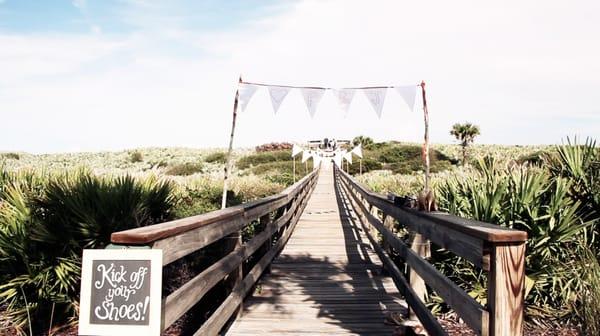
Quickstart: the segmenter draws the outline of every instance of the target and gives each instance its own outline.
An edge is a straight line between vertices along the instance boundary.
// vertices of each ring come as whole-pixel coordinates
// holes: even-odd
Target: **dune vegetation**
[[[110,243],[110,233],[117,231],[199,214],[220,208],[223,170],[227,155],[221,150],[199,150],[179,148],[151,148],[117,152],[56,154],[0,153],[0,326],[18,334],[43,334],[75,323],[77,318],[81,250],[85,248],[102,248]],[[432,183],[440,209],[457,215],[524,230],[530,235],[527,247],[527,322],[550,325],[570,323],[590,334],[598,334],[600,327],[599,253],[600,155],[595,142],[589,140],[584,143],[568,142],[560,146],[516,146],[470,145],[466,163],[464,149],[457,145],[433,145],[431,153]],[[364,136],[354,140],[363,144],[364,157],[346,167],[362,183],[375,192],[414,195],[424,187],[420,144],[393,142],[377,143]],[[282,143],[259,146],[254,150],[235,150],[229,205],[235,205],[279,192],[294,182],[290,144]],[[480,302],[485,303],[485,274],[474,271],[466,261],[435,249],[431,261]],[[296,180],[312,170],[312,159],[303,164],[296,158]],[[432,295],[429,305],[438,314],[450,313],[448,308]]]

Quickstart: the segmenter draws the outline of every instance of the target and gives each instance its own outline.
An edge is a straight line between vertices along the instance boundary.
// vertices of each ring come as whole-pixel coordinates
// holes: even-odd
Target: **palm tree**
[[[460,124],[458,123],[454,124],[450,132],[451,135],[455,136],[456,139],[460,141],[460,145],[462,146],[462,150],[463,160],[462,159],[463,166],[467,161],[467,146],[473,142],[475,137],[480,134],[480,130],[478,126],[467,122],[468,123]]]
[[[372,146],[374,143],[373,139],[369,137],[360,135],[362,136],[360,136],[355,137],[352,141],[352,144],[355,146],[359,146],[357,145],[361,144],[363,148]]]

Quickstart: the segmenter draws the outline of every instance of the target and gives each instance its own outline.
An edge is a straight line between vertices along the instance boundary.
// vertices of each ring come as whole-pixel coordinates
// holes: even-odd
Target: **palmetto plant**
[[[168,219],[174,204],[172,184],[154,178],[136,179],[130,176],[114,177],[98,177],[85,171],[74,174],[53,176],[40,192],[32,192],[31,186],[17,181],[10,182],[4,188],[0,203],[0,304],[6,307],[4,321],[24,333],[30,321],[35,333],[47,330],[52,325],[61,325],[76,319],[80,273],[80,257],[83,248],[101,248],[110,242],[110,234],[115,231],[151,224]]]
[[[478,126],[470,123],[463,123],[465,124],[455,123],[452,127],[450,134],[454,136],[458,140],[459,140],[462,147],[463,165],[467,163],[467,148],[474,140],[476,136],[480,134],[480,130]]]
[[[568,275],[576,265],[570,265],[566,269],[564,261],[570,260],[571,252],[587,246],[591,222],[588,215],[583,215],[581,201],[572,197],[569,192],[572,188],[573,181],[565,177],[553,175],[547,168],[531,167],[498,167],[492,159],[479,160],[477,166],[468,174],[462,176],[458,175],[438,184],[438,199],[442,208],[459,215],[526,231],[528,235],[526,265],[526,272],[528,279],[527,311],[530,317],[556,318],[570,315],[577,300],[577,293],[585,285],[581,280]],[[465,272],[463,266],[443,269],[468,288],[473,296],[480,297],[477,284],[483,282],[480,273]],[[438,264],[443,264],[446,260],[438,260]]]

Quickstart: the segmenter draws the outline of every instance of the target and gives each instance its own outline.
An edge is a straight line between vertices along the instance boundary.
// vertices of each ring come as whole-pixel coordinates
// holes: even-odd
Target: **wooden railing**
[[[282,250],[290,236],[304,208],[317,180],[318,169],[313,172],[279,194],[244,204],[200,215],[155,225],[113,233],[111,237],[112,248],[143,247],[163,250],[163,266],[201,249],[218,240],[226,239],[228,246],[222,258],[163,299],[162,310],[163,314],[162,329],[166,329],[203,298],[203,296],[217,284],[225,279],[231,289],[227,297],[198,330],[194,335],[216,335],[240,307],[244,298],[277,254]],[[257,233],[248,241],[243,244],[240,232],[251,223],[259,220]],[[242,272],[242,264],[252,256],[259,262],[244,276]]]
[[[424,282],[434,291],[476,332],[481,335],[504,336],[518,336],[523,334],[525,244],[527,237],[526,232],[514,230],[482,222],[470,220],[439,212],[422,212],[395,204],[394,201],[368,190],[349,175],[335,167],[336,182],[346,191],[361,219],[364,230],[381,260],[411,309],[431,335],[442,335],[446,334],[437,320],[426,307],[419,292],[425,290]],[[487,303],[484,307],[476,301],[455,283],[445,276],[424,259],[428,250],[428,245],[423,248],[429,241],[471,262],[477,267],[488,272]],[[407,244],[394,233],[393,219],[413,233],[413,242]],[[407,278],[390,257],[392,251],[401,258],[410,269]]]

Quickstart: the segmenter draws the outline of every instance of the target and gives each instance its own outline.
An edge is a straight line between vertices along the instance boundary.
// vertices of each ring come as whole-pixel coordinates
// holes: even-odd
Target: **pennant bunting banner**
[[[306,151],[306,150],[302,152],[302,158],[301,162],[303,163],[305,162],[312,157],[312,155],[311,151]]]
[[[292,89],[296,89],[300,90],[311,118],[314,118],[319,104],[326,90],[331,90],[336,98],[345,119],[347,116],[357,90],[362,90],[378,117],[381,118],[388,88],[394,88],[412,112],[414,108],[418,85],[412,85],[384,87],[342,88],[337,89],[333,88],[297,87],[260,84],[254,84],[242,82],[238,87],[238,99],[239,109],[241,112],[245,111],[249,102],[257,90],[262,86],[266,86],[269,92],[274,114],[277,114],[282,103]]]
[[[312,88],[302,88],[301,90],[303,97],[311,118],[313,118],[319,103],[326,89]]]
[[[348,152],[343,154],[343,158],[347,160],[351,165],[352,163],[352,152]]]
[[[240,111],[244,111],[245,110],[247,105],[252,97],[256,91],[258,87],[259,86],[255,85],[244,83],[240,83],[238,89],[239,94],[238,101],[240,105]]]
[[[362,90],[371,104],[378,117],[381,118],[382,111],[385,99],[387,88],[367,88]]]
[[[349,111],[349,108],[353,99],[356,89],[334,89],[333,92],[337,99],[341,109],[343,113],[343,116],[346,117]]]
[[[396,86],[395,88],[396,90],[400,95],[411,111],[413,111],[414,107],[417,86],[415,85],[411,85],[413,86]]]
[[[296,156],[304,150],[299,146],[295,144],[294,144],[292,148],[292,157],[294,157]]]
[[[359,145],[352,149],[351,153],[352,153],[361,158],[361,159],[363,158],[362,149],[362,144],[359,144]]]
[[[289,87],[273,86],[269,86],[268,88],[274,112],[274,114],[276,114],[281,104],[287,95],[289,93],[290,89]]]

